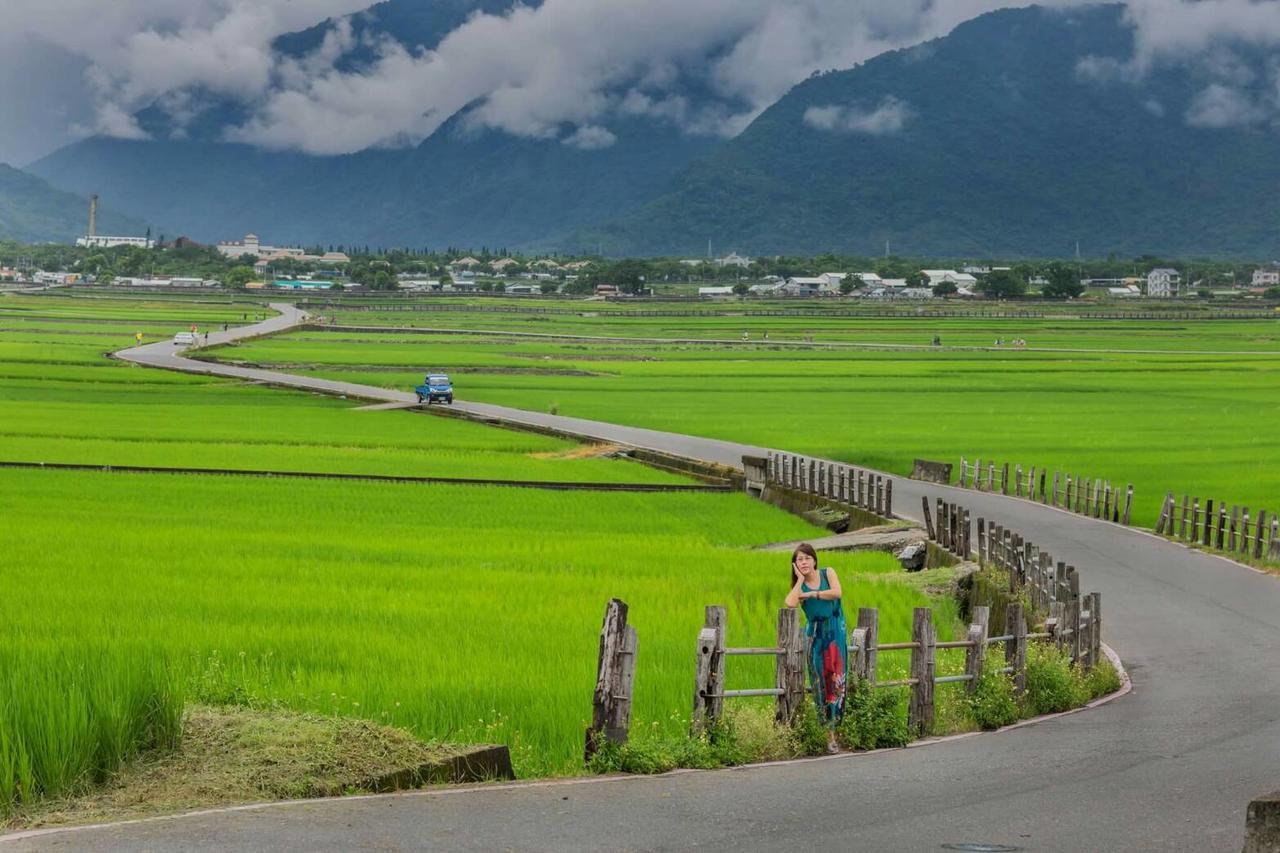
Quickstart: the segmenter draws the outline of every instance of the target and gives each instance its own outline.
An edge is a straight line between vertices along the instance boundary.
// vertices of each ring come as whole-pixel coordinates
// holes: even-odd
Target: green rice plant
[[[693,673],[691,650],[707,604],[725,604],[730,644],[769,645],[789,583],[787,556],[751,550],[756,543],[804,538],[817,532],[804,522],[739,494],[600,494],[444,486],[11,470],[0,472],[0,510],[12,528],[0,566],[0,644],[20,655],[41,643],[73,655],[95,637],[107,659],[162,661],[180,677],[184,692],[203,701],[283,708],[387,722],[432,740],[500,741],[511,746],[521,775],[574,772],[580,765],[581,736],[589,715],[600,619],[608,597],[623,597],[640,634],[633,719],[667,739],[684,730]],[[822,559],[841,573],[848,606],[878,605],[883,635],[908,636],[912,609],[930,602],[924,593],[902,582],[889,554],[832,553]],[[48,776],[81,779],[90,765],[80,716],[65,722],[67,736],[45,741],[35,765],[68,766]],[[772,661],[735,661],[727,676],[730,688],[773,684]],[[939,636],[953,636],[954,610],[936,609]],[[96,736],[120,744],[116,722]]]

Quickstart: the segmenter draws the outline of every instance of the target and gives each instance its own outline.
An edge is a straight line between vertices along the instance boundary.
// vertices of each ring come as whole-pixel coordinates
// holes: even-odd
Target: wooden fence
[[[1051,475],[1047,468],[989,461],[984,466],[981,458],[971,462],[962,457],[960,464],[959,487],[1024,498],[1092,517],[1129,525],[1134,492],[1132,484],[1128,484],[1123,491],[1110,481],[1055,471]]]
[[[937,641],[930,608],[914,608],[911,640],[902,642],[882,642],[879,637],[878,608],[859,608],[857,624],[848,640],[848,671],[851,690],[864,683],[871,689],[909,687],[908,726],[919,737],[933,726],[936,685],[965,682],[967,692],[976,690],[989,646],[1003,644],[1006,664],[1000,671],[1011,675],[1016,693],[1025,690],[1026,649],[1028,641],[1051,638],[1051,633],[1028,633],[1021,602],[1009,603],[1005,622],[1013,628],[1002,636],[988,636],[988,607],[974,607],[973,620],[964,640]],[[730,647],[725,644],[725,608],[711,605],[706,610],[706,622],[697,637],[693,719],[695,733],[722,716],[724,699],[767,696],[776,698],[775,720],[789,724],[804,695],[808,648],[796,609],[784,608],[779,611],[777,647]],[[746,654],[775,657],[775,685],[771,688],[726,689],[725,659]],[[909,677],[882,681],[878,679],[880,653],[910,651]],[[948,649],[966,649],[964,674],[937,675],[937,651]]]
[[[977,557],[981,565],[993,564],[1009,574],[1009,595],[1018,596],[1025,590],[1027,600],[1034,611],[1044,615],[1047,634],[1087,671],[1097,663],[1101,638],[1101,598],[1098,592],[1080,595],[1080,576],[1074,567],[1053,559],[1049,552],[1001,525],[977,518]],[[966,507],[936,499],[936,520],[931,514],[929,497],[925,496],[921,498],[928,537],[940,547],[963,559],[973,557],[970,515]]]
[[[930,510],[930,502],[928,496],[922,496],[923,517],[928,538],[944,550],[964,560],[970,559],[972,552],[971,534],[972,528],[969,511],[965,508],[952,503],[945,503],[940,497],[936,501],[937,514],[936,522]]]
[[[989,607],[973,607],[972,620],[963,640],[937,641],[930,607],[914,608],[910,641],[881,642],[877,608],[859,608],[856,627],[849,633],[847,662],[850,690],[864,684],[870,689],[909,687],[908,724],[911,733],[921,737],[931,729],[935,714],[935,689],[939,684],[964,683],[966,692],[975,692],[990,646],[1003,646],[1005,665],[998,670],[1010,676],[1017,695],[1026,689],[1027,643],[1038,640],[1056,642],[1060,648],[1075,649],[1072,657],[1087,669],[1100,659],[1100,635],[1097,604],[1081,621],[1051,620],[1044,631],[1030,633],[1021,600],[1008,603],[1005,615],[1006,634],[989,636]],[[691,728],[697,734],[722,717],[726,698],[774,697],[776,722],[789,725],[804,699],[809,642],[802,631],[798,609],[783,608],[778,611],[776,645],[768,647],[728,647],[724,606],[707,606],[704,625],[698,632],[695,648],[695,675]],[[626,605],[616,599],[609,601],[602,630],[597,682],[593,700],[593,721],[586,734],[585,757],[588,761],[604,742],[626,743],[634,684],[636,637],[634,628],[626,625]],[[726,660],[737,656],[769,656],[775,659],[775,679],[772,687],[727,689]],[[910,652],[908,678],[878,679],[881,653]],[[964,673],[937,675],[938,650],[965,649]]]
[[[767,458],[766,482],[865,510],[885,518],[893,517],[893,480],[878,473],[839,463],[818,460],[786,453],[770,453]]]
[[[1202,504],[1199,497],[1184,494],[1179,505],[1172,491],[1164,499],[1154,532],[1177,540],[1255,559],[1280,560],[1280,516],[1261,509],[1251,518],[1249,508],[1232,504],[1229,510],[1226,502],[1208,499]]]

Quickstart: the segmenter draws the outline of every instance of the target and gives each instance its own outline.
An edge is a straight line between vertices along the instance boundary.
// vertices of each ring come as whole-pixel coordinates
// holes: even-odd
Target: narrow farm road
[[[447,849],[616,850],[684,849],[748,851],[793,848],[882,851],[938,850],[942,845],[979,842],[1035,851],[1237,851],[1243,842],[1243,811],[1252,796],[1280,787],[1280,580],[1136,531],[1023,501],[897,479],[894,496],[901,515],[917,517],[922,495],[946,497],[1020,532],[1081,569],[1084,589],[1103,592],[1106,641],[1123,656],[1133,681],[1133,693],[1096,709],[994,734],[951,739],[914,748],[726,771],[452,790],[271,805],[114,826],[10,835],[4,849],[185,850]],[[730,464],[758,447],[468,403],[470,410]],[[188,361],[169,345],[154,344],[120,353],[120,357],[152,366],[211,373],[390,402],[404,393]],[[299,316],[291,307],[276,305],[282,316],[232,334],[240,336],[289,325]],[[663,614],[632,613],[640,634]]]

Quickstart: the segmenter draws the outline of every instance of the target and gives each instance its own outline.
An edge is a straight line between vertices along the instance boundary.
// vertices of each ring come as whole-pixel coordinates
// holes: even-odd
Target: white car
[[[174,345],[192,345],[196,344],[196,337],[194,333],[188,332],[180,332],[175,335],[173,341]]]

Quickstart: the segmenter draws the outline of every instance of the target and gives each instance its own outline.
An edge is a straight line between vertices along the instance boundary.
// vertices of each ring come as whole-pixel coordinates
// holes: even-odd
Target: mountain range
[[[153,138],[139,141],[95,137],[79,141],[32,164],[28,170],[65,193],[99,193],[108,205],[201,241],[229,239],[251,230],[276,243],[408,246],[493,246],[632,254],[701,253],[708,243],[753,254],[883,251],[887,240],[897,253],[966,256],[1066,256],[1079,247],[1089,255],[1154,253],[1272,257],[1280,254],[1280,141],[1273,123],[1227,121],[1203,103],[1216,79],[1196,62],[1162,65],[1139,77],[1122,73],[1134,51],[1134,33],[1118,5],[1054,11],[1034,7],[989,13],[962,24],[945,37],[800,82],[733,139],[691,135],[668,123],[640,117],[610,119],[611,145],[587,149],[470,126],[467,106],[415,147],[371,149],[331,158],[222,142],[222,130],[243,119],[238,104],[208,99],[198,118],[175,134],[163,109],[145,109],[137,117]],[[390,0],[348,20],[363,46],[383,37],[429,49],[474,11],[502,12],[511,0],[452,0],[430,4]],[[277,39],[277,50],[299,57],[316,47],[337,21]],[[1266,86],[1267,53],[1262,48],[1237,47],[1235,61],[1260,70],[1249,88]],[[374,60],[366,45],[342,58],[350,70]],[[681,81],[683,96],[703,98],[699,80]]]
[[[86,232],[89,202],[87,198],[56,189],[45,180],[0,162],[0,238],[29,243],[52,241],[69,243]],[[99,233],[143,234],[147,225],[139,220],[105,208],[98,211]]]

